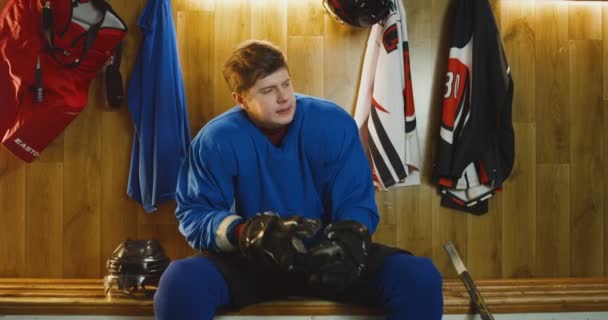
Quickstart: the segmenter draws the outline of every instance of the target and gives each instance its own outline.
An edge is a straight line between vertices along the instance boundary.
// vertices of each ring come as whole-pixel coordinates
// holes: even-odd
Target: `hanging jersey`
[[[43,32],[42,20],[43,10],[40,1],[9,0],[0,15],[0,82],[3,86],[0,95],[0,138],[6,148],[24,161],[31,162],[52,142],[86,106],[90,82],[96,77],[98,71],[111,56],[114,49],[125,36],[126,26],[108,5],[104,10],[94,7],[87,1],[53,0],[44,2],[52,22],[49,26],[47,34]]]
[[[127,102],[135,127],[132,149],[131,162],[127,193],[131,197],[142,204],[146,212],[155,212],[157,204],[174,198],[178,171],[186,155],[190,139],[190,135],[182,76],[178,56],[171,4],[169,0],[149,0],[138,22],[143,32],[143,39],[128,88]]]
[[[397,5],[392,7],[386,18],[373,26],[367,43],[355,114],[355,119],[359,128],[363,144],[371,160],[375,185],[382,190],[402,186],[420,184],[420,155],[416,125],[416,118],[413,97],[405,10],[401,1],[396,1]]]
[[[500,188],[512,169],[514,158],[514,135],[511,117],[511,108],[513,93],[513,83],[499,33],[489,4],[487,0],[459,0],[455,14],[448,64],[442,110],[438,151],[434,166],[433,180],[440,186],[442,197],[441,205],[480,215],[488,211],[487,200]]]

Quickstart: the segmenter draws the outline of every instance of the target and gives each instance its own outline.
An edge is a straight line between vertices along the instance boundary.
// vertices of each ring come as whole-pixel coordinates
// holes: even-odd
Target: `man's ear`
[[[231,95],[236,104],[238,104],[242,109],[246,109],[246,105],[245,105],[243,96],[236,92],[232,92]]]

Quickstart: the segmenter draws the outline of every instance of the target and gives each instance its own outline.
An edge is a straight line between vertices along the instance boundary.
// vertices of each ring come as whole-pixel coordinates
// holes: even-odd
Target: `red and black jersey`
[[[113,54],[114,50],[126,34],[126,26],[104,1],[96,1],[106,6],[102,11],[87,0],[9,0],[0,15],[0,140],[7,149],[25,161],[31,161],[37,157],[41,151],[49,145],[82,110],[87,102],[89,84],[96,76],[99,70]],[[43,27],[43,12],[47,12],[48,24]]]
[[[487,212],[487,200],[495,191],[500,189],[512,170],[514,159],[514,134],[511,114],[512,110],[513,84],[508,64],[493,14],[487,0],[458,0],[453,22],[452,34],[442,110],[438,151],[434,165],[433,180],[440,186],[442,194],[442,205],[478,214]]]

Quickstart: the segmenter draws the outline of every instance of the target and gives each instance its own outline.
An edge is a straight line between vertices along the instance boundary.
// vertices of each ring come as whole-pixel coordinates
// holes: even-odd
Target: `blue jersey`
[[[170,0],[149,0],[138,22],[143,32],[143,41],[133,71],[128,90],[128,104],[135,128],[127,193],[134,199],[141,203],[147,212],[154,212],[158,203],[175,198],[175,188],[179,169],[186,155],[190,137],[182,75],[180,69]]]
[[[355,220],[365,225],[372,233],[376,228],[379,218],[375,201],[371,171],[359,139],[357,126],[350,115],[334,103],[316,98],[297,95],[295,115],[280,145],[276,146],[252,123],[241,108],[234,107],[208,123],[198,134],[193,141],[178,180],[176,215],[179,221],[179,229],[193,248],[226,251],[235,249],[228,239],[229,230],[236,224],[260,212],[273,211],[283,216],[300,215],[309,218],[319,218],[326,222],[347,219]]]

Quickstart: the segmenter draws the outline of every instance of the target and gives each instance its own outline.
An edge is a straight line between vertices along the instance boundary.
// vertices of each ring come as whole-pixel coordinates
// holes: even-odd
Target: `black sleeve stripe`
[[[378,178],[382,181],[383,186],[386,188],[395,184],[396,182],[393,177],[385,163],[380,153],[379,152],[373,139],[369,139],[369,149],[370,149],[374,165],[377,171]]]
[[[407,176],[404,165],[396,150],[395,149],[378,116],[376,108],[372,104],[371,111],[372,119],[377,135],[379,139],[380,145],[384,151],[393,169],[396,173],[399,180],[404,180]]]

